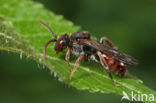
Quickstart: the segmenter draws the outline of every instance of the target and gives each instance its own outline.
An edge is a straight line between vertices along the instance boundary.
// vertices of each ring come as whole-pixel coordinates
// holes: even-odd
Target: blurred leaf
[[[46,42],[52,38],[53,38],[49,32],[42,26],[38,23],[38,20],[42,20],[46,22],[53,30],[56,34],[69,33],[69,34],[73,32],[77,31],[81,28],[80,27],[74,26],[72,22],[65,20],[64,20],[62,16],[55,15],[55,14],[45,9],[42,4],[31,2],[33,1],[25,0],[1,0],[0,3],[0,50],[2,50],[19,53],[21,59],[23,54],[24,55],[29,58],[34,60],[48,67],[53,74],[54,72],[54,76],[57,76],[58,80],[68,85],[76,88],[80,90],[87,90],[91,92],[112,93],[122,95],[123,90],[124,91],[130,95],[130,94],[132,90],[135,94],[139,92],[145,94],[151,94],[151,93],[156,96],[156,93],[142,84],[142,81],[135,78],[121,78],[113,74],[114,80],[120,84],[122,86],[118,87],[114,86],[113,84],[101,66],[100,63],[95,63],[91,61],[87,62],[82,62],[82,63],[78,68],[71,81],[69,83],[67,80],[68,77],[70,72],[68,67],[64,58],[65,56],[65,52],[63,52],[58,55],[56,55],[55,51],[50,47],[54,47],[52,43],[47,49],[48,59],[46,62],[43,58],[43,48]],[[74,64],[75,58],[71,63],[72,67]]]

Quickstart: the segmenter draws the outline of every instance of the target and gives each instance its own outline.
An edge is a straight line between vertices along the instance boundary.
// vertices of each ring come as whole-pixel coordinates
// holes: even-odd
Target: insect
[[[40,21],[40,22],[45,28],[49,30],[54,37],[54,39],[50,40],[45,44],[44,49],[44,58],[47,59],[46,54],[46,49],[48,45],[52,42],[56,42],[54,48],[57,54],[58,53],[62,51],[68,47],[68,48],[65,59],[66,59],[68,65],[71,69],[71,71],[68,80],[72,80],[71,79],[73,75],[80,63],[83,58],[87,61],[89,59],[91,59],[95,61],[100,61],[100,62],[105,69],[113,83],[117,86],[119,86],[113,79],[111,74],[111,70],[112,71],[118,75],[120,76],[124,76],[126,72],[126,66],[134,66],[138,64],[137,60],[130,56],[119,51],[115,45],[107,38],[106,37],[102,37],[99,42],[96,40],[91,38],[90,34],[86,32],[77,32],[73,33],[70,35],[66,34],[62,34],[58,39],[56,35],[43,21]],[[73,55],[79,56],[77,60],[73,69],[72,68],[70,65],[69,61],[70,53],[75,54]],[[105,43],[105,42],[108,44],[107,46]]]

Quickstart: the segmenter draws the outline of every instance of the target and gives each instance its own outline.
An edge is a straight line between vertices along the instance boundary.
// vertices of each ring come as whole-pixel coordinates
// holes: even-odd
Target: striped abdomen
[[[110,56],[108,56],[104,54],[103,53],[103,57],[104,57],[106,61],[108,66],[109,66],[109,69],[116,73],[116,74],[120,76],[124,76],[126,72],[126,66],[122,63],[118,61],[114,61],[116,60],[114,59]]]

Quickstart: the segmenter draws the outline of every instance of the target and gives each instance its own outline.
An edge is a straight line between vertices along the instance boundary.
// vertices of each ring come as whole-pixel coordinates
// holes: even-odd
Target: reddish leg
[[[108,38],[104,37],[103,36],[100,40],[100,44],[101,43],[105,44],[104,41],[107,42],[108,45],[113,48],[117,50],[118,49]]]
[[[69,77],[68,80],[71,80],[72,76],[77,69],[77,68],[79,65],[84,56],[84,54],[83,54],[81,55],[80,55],[78,59],[77,59],[74,67],[71,72]]]
[[[110,71],[106,61],[101,53],[102,52],[97,51],[97,55],[99,56],[100,60],[100,61],[102,65],[106,70],[106,71],[108,74],[114,85],[115,84],[117,86],[121,86],[119,84],[115,83],[115,81],[113,79]]]
[[[67,60],[68,67],[72,69],[72,68],[69,62],[70,52],[71,54],[71,49],[69,48],[66,54],[66,58],[65,56],[66,62]]]
[[[87,61],[88,61],[88,57],[86,56],[84,56],[84,60]]]

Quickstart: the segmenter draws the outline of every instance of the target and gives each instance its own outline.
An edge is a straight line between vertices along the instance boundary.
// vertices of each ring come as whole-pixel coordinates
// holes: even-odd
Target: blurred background
[[[116,0],[118,1],[112,0],[35,0],[36,2],[40,2],[44,4],[46,8],[58,14],[64,15],[65,19],[72,21],[75,25],[79,25],[83,28],[81,30],[89,31],[93,35],[99,39],[103,36],[107,37],[111,40],[118,46],[120,50],[138,59],[139,63],[138,67],[129,67],[128,71],[132,74],[143,80],[145,85],[149,87],[154,90],[156,90],[156,84],[155,80],[156,76],[156,29],[156,0]],[[0,51],[0,65],[1,69],[0,74],[0,103],[49,103],[87,103],[85,102],[94,103],[102,103],[106,102],[111,103],[120,103],[121,96],[113,95],[106,95],[98,93],[89,93],[85,91],[79,91],[73,88],[70,88],[62,83],[58,82],[58,80],[51,75],[48,69],[43,67],[42,65],[39,65],[35,62],[24,57],[20,59],[18,54],[9,53],[4,51]]]

